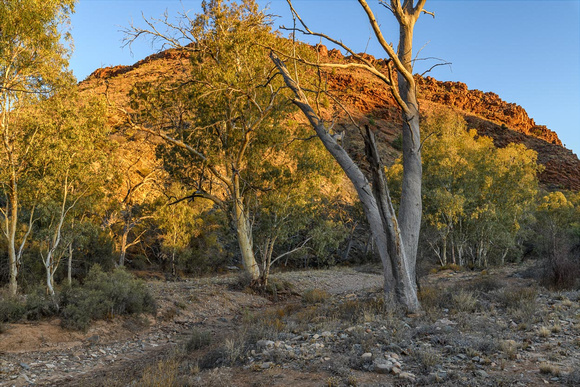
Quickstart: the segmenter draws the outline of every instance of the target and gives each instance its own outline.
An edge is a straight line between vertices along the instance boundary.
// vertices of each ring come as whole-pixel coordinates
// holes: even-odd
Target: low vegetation
[[[576,291],[564,294],[536,286],[532,281],[524,279],[515,280],[499,271],[493,271],[495,280],[465,272],[454,278],[439,278],[439,273],[426,276],[421,296],[425,311],[424,315],[409,317],[391,300],[385,300],[380,291],[357,294],[323,295],[312,300],[312,295],[323,291],[312,288],[302,292],[301,296],[261,310],[241,309],[235,319],[240,323],[232,330],[212,334],[202,329],[194,329],[180,347],[162,360],[151,363],[142,373],[141,380],[144,385],[156,380],[165,372],[174,385],[227,386],[260,385],[275,376],[288,383],[297,381],[288,371],[308,376],[320,385],[352,386],[373,384],[377,381],[418,385],[479,385],[486,386],[520,382],[533,385],[548,377],[560,384],[573,386],[578,379],[574,361],[580,350],[580,342],[574,339],[579,330],[572,324],[559,324],[558,321],[570,321],[580,306],[580,294]],[[392,363],[395,371],[382,371],[386,361]],[[519,318],[521,309],[527,316],[524,322]]]
[[[32,321],[50,317],[60,317],[62,326],[67,329],[78,330],[87,330],[93,320],[108,319],[123,315],[136,315],[144,313],[155,313],[156,308],[155,301],[147,289],[144,282],[135,278],[132,274],[123,269],[117,269],[110,273],[103,272],[99,265],[95,265],[90,271],[85,282],[81,285],[66,286],[58,293],[54,295],[49,295],[41,288],[25,297],[16,297],[8,295],[0,298],[0,323],[17,322],[21,320]]]

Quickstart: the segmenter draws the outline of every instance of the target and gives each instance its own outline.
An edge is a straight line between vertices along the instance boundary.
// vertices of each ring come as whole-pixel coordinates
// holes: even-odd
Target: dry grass
[[[195,385],[202,387],[235,387],[235,385],[231,369],[226,367],[222,367],[218,368],[215,368],[205,373],[201,379]]]
[[[538,335],[539,333],[540,337],[546,338],[550,336],[551,332],[552,331],[548,328],[544,326],[541,326],[538,330]]]
[[[179,362],[174,358],[169,358],[171,359],[162,360],[153,365],[146,367],[142,375],[141,380],[136,384],[145,387],[167,387],[176,385],[176,382],[178,374]]]
[[[507,358],[511,360],[515,360],[517,357],[518,347],[517,343],[513,340],[504,340],[500,342],[500,347],[501,351],[505,354]]]
[[[318,289],[307,289],[302,296],[303,301],[309,304],[314,304],[323,302],[329,299],[330,298],[330,294],[324,290]]]
[[[561,372],[560,368],[556,365],[545,362],[543,362],[542,364],[541,362],[539,369],[542,374],[550,374],[556,376],[560,376]]]
[[[462,312],[466,312],[470,313],[475,311],[477,304],[477,300],[473,292],[465,290],[460,290],[451,296],[452,304],[455,311]]]

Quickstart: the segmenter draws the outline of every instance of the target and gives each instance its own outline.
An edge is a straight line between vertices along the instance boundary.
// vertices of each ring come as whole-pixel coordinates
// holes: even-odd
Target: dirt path
[[[149,363],[154,359],[170,351],[186,339],[194,326],[202,326],[215,332],[233,331],[236,327],[233,320],[242,308],[259,309],[272,305],[270,301],[258,295],[230,290],[234,276],[221,276],[211,278],[195,279],[178,282],[149,281],[148,286],[158,302],[158,312],[156,317],[124,318],[97,322],[85,333],[67,331],[60,328],[58,320],[24,324],[12,324],[7,331],[0,336],[0,386],[55,385],[78,385],[83,380],[97,380],[101,374],[117,369],[125,376],[132,371],[138,373],[140,368],[135,365]],[[382,283],[382,275],[360,272],[347,268],[339,269],[282,273],[274,277],[293,283],[298,292],[314,288],[325,290],[332,294],[349,293],[380,287]]]

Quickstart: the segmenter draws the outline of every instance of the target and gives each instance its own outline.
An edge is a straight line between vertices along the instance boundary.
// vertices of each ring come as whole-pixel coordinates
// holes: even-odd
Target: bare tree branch
[[[448,65],[450,66],[453,63],[449,62],[444,62],[446,63],[441,63],[435,64],[432,66],[427,70],[420,74],[422,75],[419,76],[423,77],[426,74],[430,72],[435,68],[439,66]]]

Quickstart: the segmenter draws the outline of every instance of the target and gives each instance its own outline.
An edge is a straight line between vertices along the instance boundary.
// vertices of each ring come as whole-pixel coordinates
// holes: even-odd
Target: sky
[[[421,60],[416,62],[415,73],[422,73],[438,61],[425,58],[437,58],[453,64],[434,68],[429,75],[441,81],[459,81],[467,84],[468,88],[495,92],[503,100],[521,105],[535,121],[537,125],[545,125],[556,132],[565,146],[580,156],[580,0],[502,0],[427,0],[425,9],[435,14],[435,18],[423,13],[415,27],[414,48]],[[79,82],[99,67],[129,65],[161,49],[144,38],[130,47],[123,47],[124,30],[132,23],[137,26],[143,26],[143,18],[160,18],[166,10],[171,18],[188,11],[190,15],[200,12],[201,0],[79,0],[71,20],[71,30],[75,46],[70,65]],[[380,58],[386,56],[374,38],[364,13],[356,0],[293,0],[294,6],[311,30],[324,33],[343,41],[357,52],[366,52]],[[387,9],[379,6],[377,0],[369,0],[387,40],[396,44],[398,35],[398,23]],[[285,0],[257,1],[278,17],[274,21],[274,27],[292,25],[292,18]],[[320,41],[298,36],[300,40],[316,44]]]

